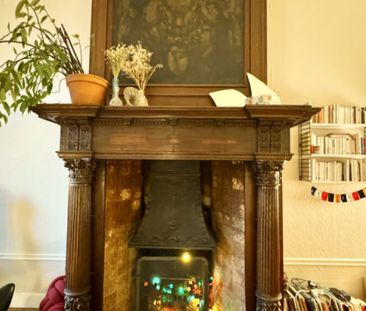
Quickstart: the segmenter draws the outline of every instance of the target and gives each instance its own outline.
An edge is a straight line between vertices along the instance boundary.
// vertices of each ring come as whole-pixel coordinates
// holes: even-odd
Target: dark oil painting
[[[134,44],[140,41],[144,47],[153,52],[152,64],[162,63],[164,67],[156,72],[151,79],[150,83],[173,84],[242,84],[244,79],[244,0],[114,0],[113,13],[113,31],[112,40],[114,45],[119,43]]]

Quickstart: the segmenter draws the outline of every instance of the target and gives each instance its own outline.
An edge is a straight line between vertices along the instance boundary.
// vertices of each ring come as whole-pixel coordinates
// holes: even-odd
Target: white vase
[[[119,92],[120,88],[119,85],[119,81],[118,76],[117,78],[113,78],[112,83],[112,97],[109,102],[109,105],[112,106],[123,106],[123,102],[122,101],[119,97]]]

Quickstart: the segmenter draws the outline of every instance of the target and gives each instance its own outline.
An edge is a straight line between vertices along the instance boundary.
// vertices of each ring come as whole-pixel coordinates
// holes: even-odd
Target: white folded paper
[[[250,73],[247,73],[249,84],[251,91],[251,97],[247,97],[242,93],[234,89],[226,89],[213,92],[209,93],[214,102],[217,107],[244,107],[247,103],[248,105],[259,104],[280,104],[280,97],[270,88],[263,82]]]
[[[279,104],[281,103],[280,98],[276,93],[263,82],[250,73],[246,73],[249,81],[249,85],[251,90],[251,96],[254,98],[266,95],[268,95],[272,98],[270,104]]]
[[[234,89],[224,89],[226,90],[221,90],[209,93],[214,102],[217,107],[244,107],[247,97],[242,93],[241,92]]]

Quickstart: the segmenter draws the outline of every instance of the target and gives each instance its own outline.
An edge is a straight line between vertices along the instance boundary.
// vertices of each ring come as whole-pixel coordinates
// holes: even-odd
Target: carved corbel
[[[257,152],[260,153],[270,153],[271,141],[271,122],[269,121],[262,121],[257,128]]]
[[[92,128],[87,119],[81,119],[76,120],[71,119],[59,120],[61,127],[61,135],[60,152],[70,152],[91,151],[91,148]]]
[[[286,123],[287,122],[273,121],[261,121],[257,129],[257,152],[260,153],[274,154],[285,153],[289,154],[290,150],[290,130]]]

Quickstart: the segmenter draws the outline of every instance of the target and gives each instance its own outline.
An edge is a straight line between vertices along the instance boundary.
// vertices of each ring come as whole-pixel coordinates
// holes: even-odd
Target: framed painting
[[[127,44],[141,42],[143,46],[153,52],[152,64],[163,63],[163,69],[158,70],[153,76],[146,91],[150,105],[170,105],[203,106],[213,105],[209,92],[226,88],[233,88],[249,94],[246,72],[249,72],[266,82],[266,0],[93,0],[90,72],[110,78],[109,71],[104,60],[104,52],[108,47],[121,43]],[[129,80],[121,79],[122,86],[134,84]]]

